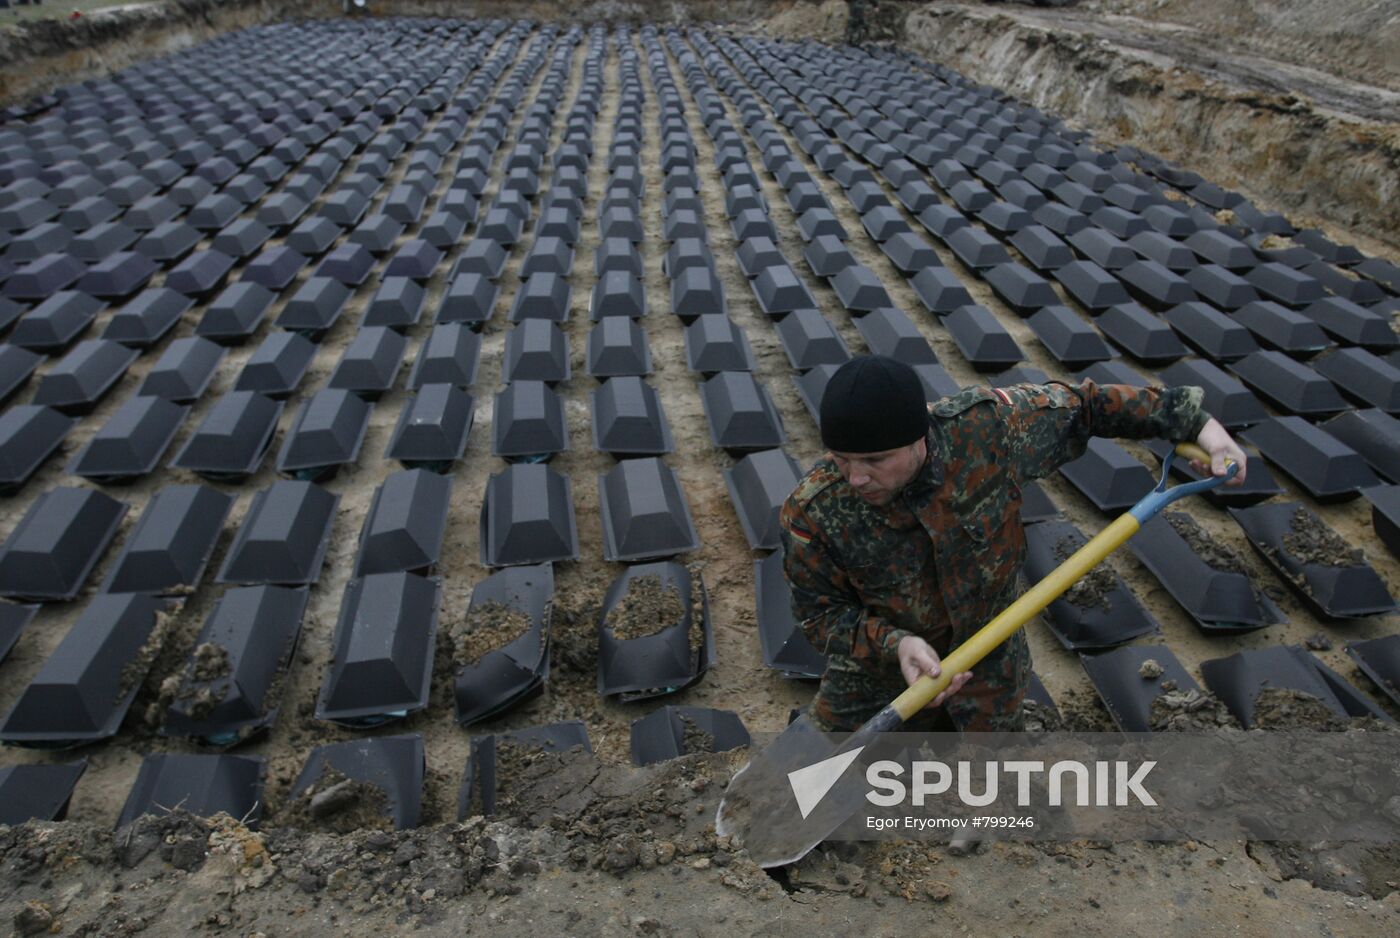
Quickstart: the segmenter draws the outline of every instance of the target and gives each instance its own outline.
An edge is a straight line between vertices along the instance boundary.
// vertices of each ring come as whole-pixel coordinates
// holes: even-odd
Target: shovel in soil
[[[716,834],[735,837],[762,868],[776,867],[797,861],[844,823],[861,802],[865,787],[862,773],[847,770],[885,732],[894,731],[943,691],[953,675],[967,671],[1080,579],[1168,504],[1215,487],[1233,477],[1239,468],[1231,463],[1227,475],[1166,488],[1174,454],[1209,465],[1210,459],[1201,447],[1183,442],[1168,454],[1155,488],[944,659],[939,678],[922,677],[839,745],[812,724],[809,715],[801,716],[732,778],[716,814]]]

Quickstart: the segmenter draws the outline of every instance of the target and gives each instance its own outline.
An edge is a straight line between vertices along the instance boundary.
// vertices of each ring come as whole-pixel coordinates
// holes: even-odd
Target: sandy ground
[[[506,716],[466,733],[453,722],[449,690],[438,680],[429,710],[378,731],[423,733],[428,761],[424,831],[378,846],[269,832],[266,859],[253,866],[258,849],[220,850],[197,870],[178,869],[162,847],[123,869],[108,833],[146,752],[196,750],[155,736],[141,716],[163,678],[181,665],[220,590],[207,576],[177,616],[177,626],[118,738],[80,751],[90,765],[76,792],[67,825],[0,832],[0,907],[17,915],[26,900],[43,901],[67,932],[186,934],[192,924],[227,933],[312,934],[351,923],[369,928],[422,927],[441,933],[479,928],[608,934],[798,933],[819,929],[891,934],[929,923],[972,933],[1199,932],[1379,934],[1392,930],[1398,901],[1314,888],[1305,874],[1239,844],[1200,845],[1197,849],[1143,845],[999,846],[970,857],[947,857],[939,848],[875,849],[817,854],[782,885],[700,830],[685,834],[694,850],[669,863],[608,865],[613,840],[594,842],[579,858],[549,830],[514,822],[463,831],[450,823],[471,735],[566,719],[584,719],[604,767],[626,763],[629,724],[656,704],[620,705],[597,697],[593,670],[557,662],[546,694]],[[813,686],[784,680],[761,666],[753,605],[753,561],[725,488],[723,473],[733,460],[711,446],[696,378],[686,369],[680,321],[670,313],[668,282],[662,273],[661,189],[644,193],[647,330],[658,389],[677,444],[667,461],[680,477],[703,546],[692,555],[710,590],[719,664],[696,686],[662,702],[732,708],[753,732],[778,731]],[[375,489],[398,465],[381,458],[407,393],[395,389],[375,404],[361,458],[326,486],[342,498],[322,576],[312,594],[278,722],[269,736],[242,749],[269,761],[268,805],[274,816],[312,746],[357,735],[311,718],[358,535]],[[556,570],[555,636],[586,651],[603,593],[623,567],[603,561],[596,478],[614,462],[591,447],[589,397],[595,385],[584,366],[598,206],[588,202],[572,278],[573,313],[566,326],[575,377],[562,386],[572,445],[550,465],[571,479],[582,558]],[[528,228],[506,267],[494,317],[484,333],[472,443],[456,471],[442,564],[442,623],[461,619],[472,589],[487,573],[478,562],[478,515],[486,481],[505,464],[489,454],[491,399],[500,384],[507,315],[532,229]],[[818,434],[793,385],[788,360],[738,268],[710,143],[676,61],[669,57],[694,136],[711,240],[733,317],[754,347],[756,374],[772,395],[788,435],[786,450],[804,466],[820,454]],[[1340,644],[1396,631],[1393,618],[1323,624],[1290,596],[1283,603],[1289,622],[1241,637],[1204,636],[1136,559],[1122,551],[1109,561],[1162,626],[1159,636],[1197,677],[1201,660],[1325,632],[1336,645],[1321,658],[1369,693]],[[6,536],[38,495],[57,485],[87,485],[63,472],[70,457],[132,393],[171,338],[191,334],[204,307],[198,305],[161,345],[147,352],[34,479],[0,511],[0,538]],[[90,592],[76,602],[45,607],[0,668],[0,713],[8,709],[76,618]],[[1079,663],[1038,621],[1029,627],[1037,671],[1061,706],[1091,722],[1103,715]],[[955,380],[981,381],[882,254],[861,234],[850,245],[913,318]],[[794,216],[748,141],[786,255],[853,352],[865,347],[850,317],[801,260]],[[280,445],[303,400],[323,384],[349,341],[379,278],[371,276],[323,342],[299,392],[288,402],[274,446]],[[1375,539],[1366,502],[1321,507],[1324,520],[1367,554],[1393,594],[1400,595],[1400,564]],[[236,375],[309,269],[287,290],[250,343],[232,350],[168,452],[174,454]],[[184,472],[165,470],[110,493],[132,505],[122,531],[88,582],[98,584],[144,506],[162,485],[200,480]],[[1016,315],[940,249],[942,258],[1011,331],[1035,365],[1055,376],[1057,366]],[[619,85],[616,54],[609,57],[589,179],[591,193],[602,193]],[[720,759],[665,777],[679,787],[708,772],[710,791],[676,790],[653,811],[707,804],[734,766]],[[242,486],[220,487],[238,497],[207,571],[217,570],[255,491],[275,480],[272,457]],[[478,870],[454,898],[425,898],[436,850]],[[1058,476],[1045,487],[1073,523],[1089,534],[1110,520]],[[1190,510],[1208,532],[1249,555],[1243,535],[1224,512],[1198,502]],[[452,256],[431,282],[423,320],[412,329],[400,387],[427,335]],[[657,105],[642,54],[646,167],[658,165]],[[860,234],[860,221],[833,181],[809,165],[847,230]],[[373,856],[408,845],[419,853],[400,865],[413,876],[383,885],[381,877],[397,864]],[[490,202],[525,105],[520,106],[482,204]],[[578,47],[562,102],[572,103],[587,50]],[[72,757],[7,749],[5,765]],[[158,832],[167,845],[206,834],[172,827]],[[1368,880],[1382,897],[1395,868],[1389,865]],[[445,192],[455,152],[445,161],[434,199]],[[256,841],[238,830],[218,843]],[[404,172],[404,155],[379,198]],[[1127,444],[1147,465],[1156,465],[1145,449]],[[87,335],[98,335],[112,314],[108,310]],[[1285,479],[1288,499],[1301,494]]]

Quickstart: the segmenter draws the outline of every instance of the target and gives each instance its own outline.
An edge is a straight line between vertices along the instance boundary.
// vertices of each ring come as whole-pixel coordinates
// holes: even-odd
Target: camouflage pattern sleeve
[[[1089,438],[1097,436],[1131,439],[1162,438],[1173,442],[1194,441],[1211,416],[1202,409],[1203,389],[1194,386],[1141,388],[1119,384],[1099,385],[1087,379],[1076,387],[1057,382],[1040,385],[1022,384],[998,391],[998,408],[1005,420],[1009,446],[1020,477],[1026,480],[1044,477],[1065,463],[1082,456]]]
[[[784,551],[784,573],[790,588],[792,615],[813,647],[824,654],[847,656],[872,671],[896,662],[898,641],[912,633],[894,627],[866,610],[817,527],[793,498],[788,498],[780,513],[781,538]]]

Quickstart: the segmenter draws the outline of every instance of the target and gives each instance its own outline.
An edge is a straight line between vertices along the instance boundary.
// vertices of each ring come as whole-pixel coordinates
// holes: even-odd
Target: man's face
[[[879,506],[887,505],[899,491],[914,478],[925,460],[926,454],[925,440],[921,439],[912,444],[895,449],[873,453],[851,453],[831,452],[840,474],[868,503]]]

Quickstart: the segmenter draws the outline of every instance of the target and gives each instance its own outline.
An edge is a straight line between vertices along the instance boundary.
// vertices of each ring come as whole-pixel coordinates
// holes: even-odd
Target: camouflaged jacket
[[[1075,388],[1059,382],[997,389],[969,388],[929,406],[929,457],[912,481],[885,507],[866,503],[842,477],[828,453],[807,472],[784,503],[780,513],[786,577],[791,588],[793,616],[817,650],[852,658],[871,668],[896,662],[898,641],[910,633],[924,637],[942,657],[1015,599],[1016,580],[1025,556],[1025,538],[1019,515],[1022,483],[1045,476],[1083,454],[1092,436],[1194,441],[1209,417],[1201,408],[1201,388],[1140,388],[1084,382]]]

